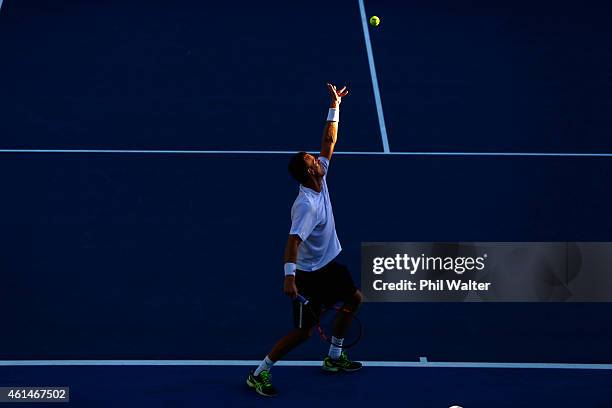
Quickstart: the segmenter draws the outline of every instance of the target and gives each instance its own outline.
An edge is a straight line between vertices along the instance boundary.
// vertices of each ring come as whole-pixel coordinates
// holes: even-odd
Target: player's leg
[[[272,349],[256,369],[250,373],[247,379],[247,384],[259,394],[265,396],[276,396],[278,393],[272,384],[270,371],[273,365],[291,350],[308,339],[311,335],[312,329],[295,328],[283,337],[274,345]]]
[[[277,342],[272,349],[256,369],[250,373],[246,383],[260,395],[269,396],[273,396],[277,395],[277,390],[272,386],[270,371],[275,362],[281,359],[290,351],[308,339],[312,333],[312,329],[317,323],[314,315],[304,311],[304,307],[299,301],[294,301],[293,306],[294,324],[295,328]],[[320,313],[320,306],[313,302],[314,312]]]
[[[296,328],[291,331],[277,342],[272,349],[268,355],[269,359],[275,362],[283,358],[287,353],[300,344],[307,340],[311,336],[312,332],[312,327],[310,328]]]
[[[338,312],[336,318],[334,327],[333,336],[337,338],[343,338],[348,330],[351,324],[353,317],[359,308],[362,301],[362,295],[360,290],[356,290],[349,300],[345,301],[343,305]]]
[[[362,364],[358,362],[354,362],[349,359],[342,347],[345,335],[349,328],[354,315],[357,311],[362,301],[362,293],[357,289],[347,268],[340,264],[334,263],[333,268],[330,272],[330,286],[333,287],[338,299],[343,301],[343,305],[337,313],[331,343],[328,354],[324,359],[322,368],[327,371],[335,372],[342,371],[348,372],[352,371],[356,371],[362,368]]]

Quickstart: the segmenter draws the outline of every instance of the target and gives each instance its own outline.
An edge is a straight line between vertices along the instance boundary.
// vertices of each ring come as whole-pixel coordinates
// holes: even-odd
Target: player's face
[[[318,159],[313,156],[309,154],[308,154],[304,156],[304,157],[309,169],[309,173],[316,177],[323,177],[325,174],[323,167]]]

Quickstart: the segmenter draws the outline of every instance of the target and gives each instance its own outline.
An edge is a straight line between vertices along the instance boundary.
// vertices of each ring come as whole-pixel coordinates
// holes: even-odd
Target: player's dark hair
[[[307,153],[302,151],[297,153],[290,159],[288,167],[289,172],[294,179],[303,184],[308,181],[308,166],[304,158]]]

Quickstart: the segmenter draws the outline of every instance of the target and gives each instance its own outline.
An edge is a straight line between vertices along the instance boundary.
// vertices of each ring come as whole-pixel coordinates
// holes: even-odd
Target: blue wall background
[[[286,156],[239,155],[201,156],[169,155],[1,154],[0,161],[3,188],[0,269],[1,358],[260,358],[291,325],[290,304],[282,293],[282,253],[289,225],[289,210],[298,188],[286,172]],[[220,4],[191,1],[65,1],[7,0],[0,12],[1,148],[27,148],[289,150],[318,149],[327,104],[326,81],[349,85],[352,94],[344,101],[338,151],[382,151],[357,1]],[[366,1],[367,13],[382,16],[382,25],[371,33],[392,150],[609,152],[611,68],[609,10],[565,2],[509,2],[483,3]],[[612,162],[603,158],[479,158],[335,156],[328,176],[344,258],[358,279],[360,242],[374,241],[609,241],[612,224],[608,176]],[[367,333],[355,355],[363,359],[493,361],[610,362],[610,304],[368,304],[361,310]],[[318,358],[326,349],[315,339],[290,355],[294,358]]]

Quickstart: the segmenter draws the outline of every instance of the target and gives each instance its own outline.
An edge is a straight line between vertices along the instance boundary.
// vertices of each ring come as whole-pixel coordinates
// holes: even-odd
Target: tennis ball
[[[370,25],[374,27],[378,26],[380,23],[380,18],[376,16],[372,16],[369,21]]]

